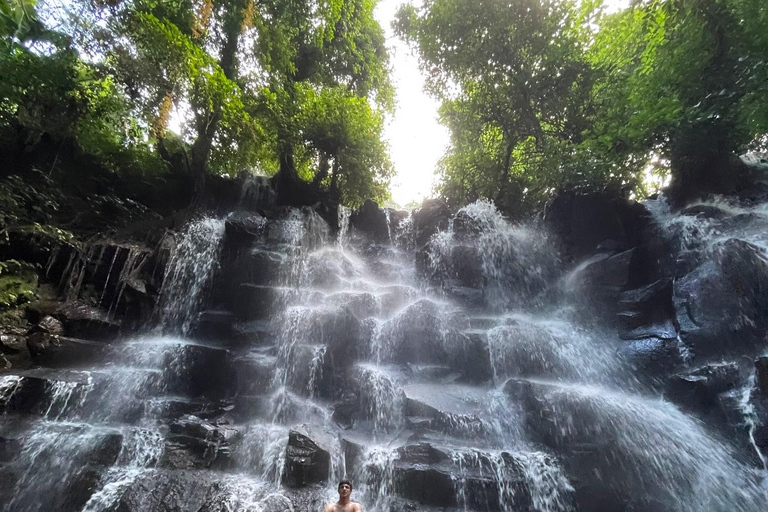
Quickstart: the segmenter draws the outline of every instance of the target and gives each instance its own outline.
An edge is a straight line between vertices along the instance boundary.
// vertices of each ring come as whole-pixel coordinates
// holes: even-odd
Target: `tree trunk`
[[[202,199],[205,187],[206,177],[209,171],[209,161],[212,148],[222,117],[222,105],[215,101],[212,110],[197,121],[197,137],[191,149],[190,170],[193,176],[194,184],[194,193],[190,207],[195,208]],[[221,50],[219,65],[227,79],[234,80],[236,74],[238,41],[242,31],[245,20],[246,1],[239,0],[232,3],[225,15],[223,27],[226,37]]]

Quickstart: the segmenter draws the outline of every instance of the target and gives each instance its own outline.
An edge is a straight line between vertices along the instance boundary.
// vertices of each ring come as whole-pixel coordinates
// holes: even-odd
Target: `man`
[[[347,480],[343,480],[339,482],[338,487],[339,499],[337,503],[331,503],[325,506],[324,512],[362,512],[362,507],[357,503],[351,501],[350,498],[352,490],[352,484]]]

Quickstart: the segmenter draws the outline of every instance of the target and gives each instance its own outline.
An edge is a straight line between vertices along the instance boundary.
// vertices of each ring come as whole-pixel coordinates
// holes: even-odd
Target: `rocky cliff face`
[[[555,201],[540,224],[511,225],[488,203],[476,203],[456,212],[433,200],[409,216],[368,203],[358,212],[317,207],[279,208],[266,187],[249,185],[237,211],[194,221],[173,232],[154,233],[144,243],[97,239],[87,242],[13,232],[2,259],[38,264],[36,277],[48,290],[46,299],[21,305],[19,321],[0,337],[7,368],[0,376],[0,494],[5,510],[130,511],[317,510],[334,495],[335,481],[346,476],[355,482],[354,496],[370,511],[467,510],[566,512],[763,510],[766,497],[765,455],[768,451],[768,285],[768,217],[760,207],[725,202],[702,204],[672,214],[662,199],[639,204],[598,196],[565,196]]]

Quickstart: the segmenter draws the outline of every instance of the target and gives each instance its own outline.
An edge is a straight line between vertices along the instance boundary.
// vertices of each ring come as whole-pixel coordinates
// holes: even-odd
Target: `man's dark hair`
[[[353,488],[352,483],[348,480],[341,480],[338,485],[337,489],[339,488],[344,484],[350,485],[349,486],[351,490]]]

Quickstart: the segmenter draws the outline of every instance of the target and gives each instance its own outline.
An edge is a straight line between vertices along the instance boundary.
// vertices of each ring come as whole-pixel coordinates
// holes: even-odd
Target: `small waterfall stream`
[[[122,339],[110,345],[103,360],[76,368],[30,371],[0,377],[0,440],[18,443],[18,453],[0,464],[13,498],[2,505],[3,512],[191,510],[202,512],[284,510],[314,510],[334,495],[335,481],[346,476],[355,481],[355,495],[367,512],[404,511],[426,501],[425,510],[470,511],[607,512],[619,495],[630,512],[760,512],[768,499],[766,470],[749,465],[721,435],[669,402],[635,376],[636,369],[617,349],[616,335],[583,317],[575,306],[584,279],[569,274],[552,237],[534,225],[510,225],[488,201],[462,208],[447,229],[434,234],[420,256],[428,271],[419,271],[412,215],[396,224],[386,211],[388,243],[374,244],[354,232],[347,209],[339,209],[337,235],[313,209],[288,209],[270,218],[246,241],[230,247],[224,220],[205,219],[188,224],[171,252],[160,297],[159,314],[163,332],[179,337],[151,335]],[[696,249],[697,236],[718,237],[713,223],[657,211],[658,224],[670,233],[683,232],[681,250]],[[741,396],[745,418],[750,418],[751,383]],[[739,226],[740,233],[761,245],[760,230]],[[286,449],[299,435],[315,444]],[[566,281],[570,293],[551,293]],[[316,448],[329,455],[318,462]],[[290,488],[293,478],[308,479]]]

